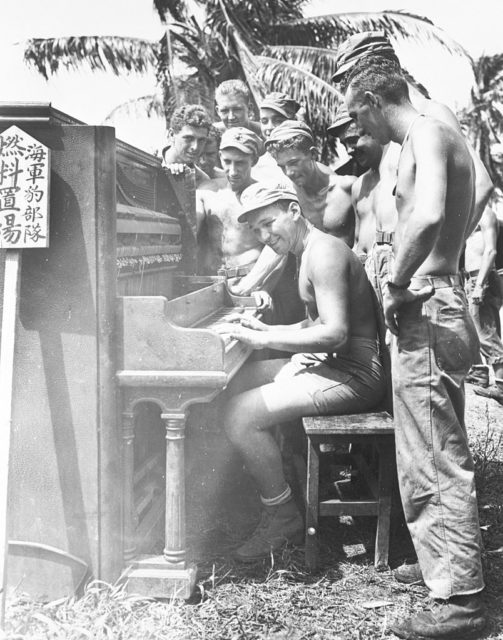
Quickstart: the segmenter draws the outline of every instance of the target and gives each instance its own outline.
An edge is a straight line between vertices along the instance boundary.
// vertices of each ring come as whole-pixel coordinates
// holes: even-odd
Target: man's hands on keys
[[[429,299],[434,293],[434,288],[429,285],[417,291],[406,289],[396,289],[385,286],[383,290],[383,308],[386,326],[394,335],[398,335],[398,327],[396,315],[397,310],[403,305],[409,303],[417,301],[423,301]]]
[[[267,331],[269,327],[258,319],[250,315],[245,315],[237,312],[228,317],[225,322],[217,324],[213,327],[215,331],[225,337],[237,339],[255,349],[259,349],[264,348],[265,344],[263,333]]]

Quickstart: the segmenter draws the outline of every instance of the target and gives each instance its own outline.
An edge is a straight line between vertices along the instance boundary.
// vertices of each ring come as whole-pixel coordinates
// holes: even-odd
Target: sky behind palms
[[[62,72],[47,82],[34,72],[30,72],[23,63],[23,41],[31,37],[53,37],[75,35],[111,35],[132,36],[156,40],[162,35],[162,29],[151,0],[88,0],[81,2],[66,0],[17,0],[11,3],[4,0],[0,25],[0,73],[3,101],[51,101],[56,107],[89,123],[98,124],[120,103],[155,91],[154,73],[141,77],[134,75],[117,78],[105,73],[91,74],[84,70],[70,73]],[[472,56],[477,57],[484,51],[491,54],[503,52],[501,33],[503,22],[503,3],[499,0],[479,0],[475,3],[464,3],[457,0],[311,0],[306,12],[309,15],[347,11],[377,11],[385,9],[402,9],[427,16],[464,46]],[[403,65],[428,87],[434,97],[456,107],[461,107],[468,99],[472,77],[469,65],[448,55],[435,45],[423,46],[399,42],[399,52]],[[117,124],[119,136],[152,151],[152,143],[136,137],[134,128],[125,122]],[[141,135],[154,138],[159,136],[159,124],[152,123],[153,131]]]

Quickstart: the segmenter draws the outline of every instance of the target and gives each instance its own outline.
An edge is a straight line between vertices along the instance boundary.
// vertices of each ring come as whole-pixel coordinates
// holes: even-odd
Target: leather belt
[[[418,289],[428,285],[432,286],[436,289],[445,288],[463,284],[463,280],[461,274],[457,273],[458,274],[444,275],[421,275],[412,277],[410,287],[412,289]]]
[[[376,231],[376,235],[375,242],[377,244],[392,244],[394,239],[394,232],[378,231]]]
[[[226,277],[228,279],[238,277],[242,277],[248,274],[252,269],[255,263],[248,263],[250,264],[233,267],[220,267],[217,272],[217,275]]]

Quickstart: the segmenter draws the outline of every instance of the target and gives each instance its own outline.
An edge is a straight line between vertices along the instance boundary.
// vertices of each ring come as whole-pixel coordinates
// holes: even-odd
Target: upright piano
[[[187,411],[193,404],[208,402],[223,390],[250,354],[239,341],[223,339],[213,328],[239,305],[244,313],[257,315],[253,299],[231,297],[222,278],[195,276],[194,201],[195,188],[193,171],[177,178],[168,176],[156,158],[115,139],[113,128],[88,126],[45,104],[0,104],[0,132],[15,123],[52,149],[49,249],[23,251],[13,399],[13,427],[9,501],[9,539],[14,541],[9,558],[8,575],[11,586],[23,581],[23,589],[35,596],[52,598],[71,593],[83,582],[83,566],[87,574],[111,582],[123,575],[131,591],[156,597],[189,596],[195,583],[195,566],[186,560],[184,442]],[[145,408],[153,405],[159,408],[164,434],[151,437]],[[163,551],[152,556],[152,544],[160,532],[164,538]]]

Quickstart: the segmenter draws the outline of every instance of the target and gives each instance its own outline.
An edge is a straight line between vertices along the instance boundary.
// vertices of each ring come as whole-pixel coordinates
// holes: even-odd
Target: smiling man
[[[406,81],[393,61],[367,58],[360,60],[350,72],[345,99],[349,113],[362,130],[383,145],[393,141],[401,145],[395,193],[398,218],[395,234],[395,262],[383,296],[384,311],[387,325],[397,338],[393,347],[392,367],[397,464],[400,489],[406,519],[419,561],[416,574],[426,583],[435,602],[431,609],[392,625],[394,633],[403,638],[461,638],[463,634],[480,632],[485,623],[480,593],[484,586],[480,550],[480,535],[473,465],[464,422],[464,378],[477,355],[478,339],[469,313],[458,266],[463,246],[476,218],[474,165],[465,141],[457,131],[439,120],[422,115],[411,105]]]
[[[244,81],[237,79],[232,79],[223,82],[218,86],[215,93],[216,112],[222,121],[214,124],[222,134],[225,130],[235,127],[246,127],[260,137],[261,135],[261,128],[258,122],[251,120],[250,116],[252,109],[250,92]]]
[[[286,120],[272,131],[266,142],[266,147],[285,174],[293,183],[304,216],[316,227],[344,240],[351,247],[354,237],[354,215],[351,200],[351,187],[355,179],[353,176],[338,176],[327,166],[317,161],[317,152],[311,130],[305,123],[294,120]]]
[[[197,165],[200,157],[204,150],[210,129],[212,125],[208,114],[204,108],[199,105],[185,105],[175,110],[171,118],[168,133],[168,146],[163,149],[163,165],[174,175],[182,174],[186,165],[195,169],[196,186],[209,177]]]
[[[244,562],[267,556],[288,541],[295,542],[302,540],[303,523],[284,476],[279,448],[269,429],[275,425],[306,415],[340,414],[366,410],[376,405],[384,395],[385,381],[377,350],[377,331],[368,279],[356,256],[343,241],[314,228],[303,216],[296,193],[289,186],[255,183],[242,192],[241,199],[243,207],[238,220],[279,255],[295,254],[299,262],[299,292],[307,310],[307,320],[291,325],[266,325],[259,321],[236,318],[236,324],[222,325],[219,332],[229,334],[256,349],[272,348],[296,354],[290,359],[265,360],[251,363],[242,369],[233,381],[224,419],[226,433],[243,458],[260,491],[263,509],[261,522],[249,540],[236,550],[235,557]]]

